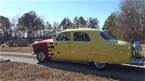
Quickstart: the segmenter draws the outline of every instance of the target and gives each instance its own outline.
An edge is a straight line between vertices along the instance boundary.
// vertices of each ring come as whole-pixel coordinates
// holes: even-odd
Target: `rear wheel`
[[[94,65],[96,69],[101,70],[105,70],[107,66],[107,64],[105,63],[94,62]]]
[[[37,54],[37,60],[41,63],[48,61],[47,60],[46,54],[42,51],[38,51]]]

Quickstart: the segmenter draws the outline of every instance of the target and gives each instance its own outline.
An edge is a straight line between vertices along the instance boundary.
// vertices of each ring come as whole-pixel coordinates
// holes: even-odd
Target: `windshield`
[[[101,32],[100,34],[103,39],[108,40],[115,40],[106,32]]]

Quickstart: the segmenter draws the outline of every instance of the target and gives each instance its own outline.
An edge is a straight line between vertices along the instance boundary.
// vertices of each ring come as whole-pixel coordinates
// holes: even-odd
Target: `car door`
[[[90,43],[91,40],[88,34],[83,32],[74,32],[73,35],[73,39],[71,43],[71,58],[72,60],[81,61],[87,61],[87,59],[88,55],[91,50],[90,46],[91,48],[91,41]]]
[[[70,56],[70,32],[64,32],[60,34],[57,36],[55,43],[54,41],[54,47],[55,53],[54,51],[55,55],[54,53],[55,56],[55,59],[64,60],[68,60]]]

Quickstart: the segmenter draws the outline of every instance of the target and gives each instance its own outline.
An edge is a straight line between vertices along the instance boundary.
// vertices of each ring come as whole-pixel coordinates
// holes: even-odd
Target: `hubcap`
[[[45,57],[45,54],[43,52],[39,52],[38,54],[38,58],[40,61],[44,61]]]
[[[101,69],[105,68],[106,64],[104,63],[102,63],[94,62],[95,67],[99,69]]]

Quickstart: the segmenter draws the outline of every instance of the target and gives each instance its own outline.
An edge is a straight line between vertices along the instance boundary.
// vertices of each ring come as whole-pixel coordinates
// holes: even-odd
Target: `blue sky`
[[[72,20],[75,16],[82,16],[86,19],[88,19],[90,17],[96,17],[98,18],[100,27],[102,27],[106,19],[113,11],[117,11],[117,9],[119,9],[120,0],[12,0],[0,0],[0,15],[2,15],[11,18],[15,17],[19,17],[23,15],[23,14],[32,10],[36,11],[36,13],[40,16],[42,16],[45,21],[50,21],[52,23],[53,21],[60,22],[63,18],[68,17]]]

